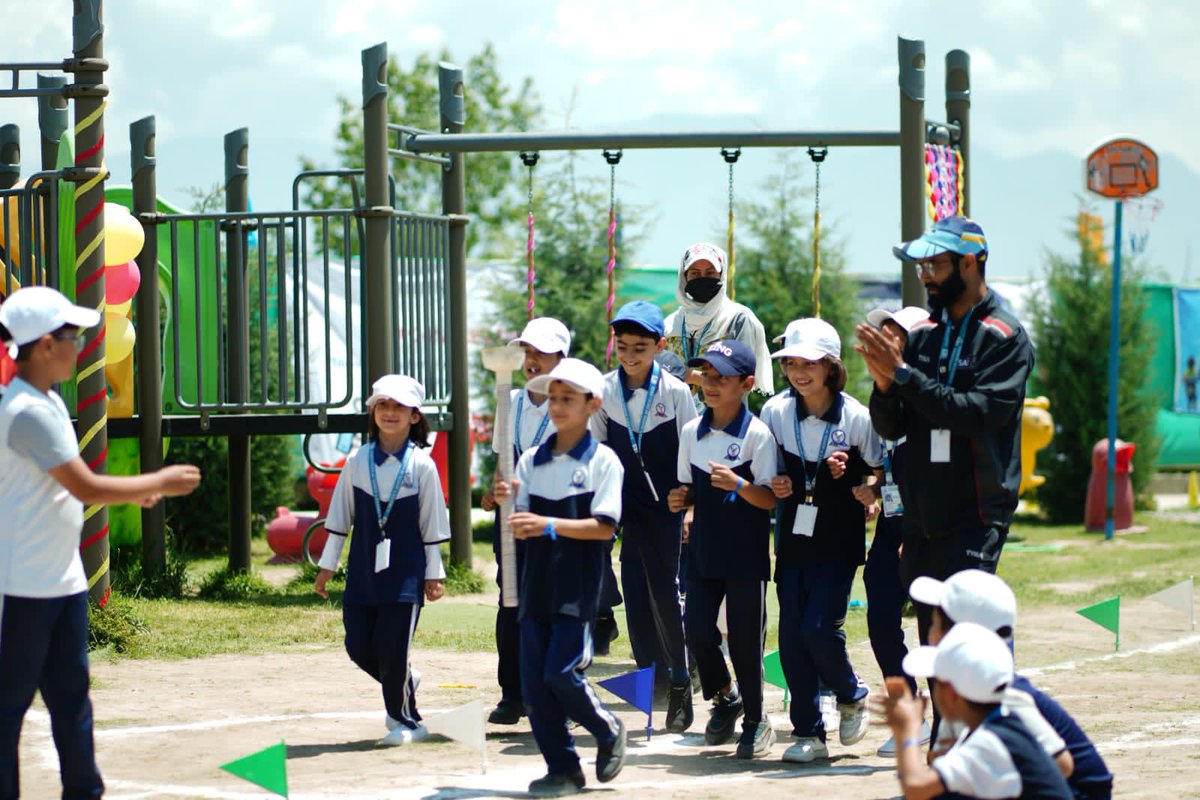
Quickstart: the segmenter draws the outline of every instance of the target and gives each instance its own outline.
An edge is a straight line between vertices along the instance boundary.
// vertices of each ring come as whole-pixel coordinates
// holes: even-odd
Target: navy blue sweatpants
[[[834,561],[812,564],[801,567],[778,567],[775,576],[780,609],[779,630],[779,646],[782,669],[791,693],[790,715],[794,736],[825,738],[824,724],[820,708],[820,691],[822,687],[833,691],[838,703],[847,704],[860,700],[868,694],[868,687],[860,682],[848,658],[844,625],[856,566]]]
[[[567,723],[568,717],[581,725],[594,736],[598,745],[609,745],[616,741],[619,723],[599,699],[584,673],[592,659],[592,622],[559,614],[539,619],[528,613],[521,621],[521,670],[526,709],[534,736],[551,774],[570,774],[578,771],[580,762]]]
[[[8,800],[19,797],[18,741],[25,713],[39,689],[50,715],[53,739],[59,755],[63,800],[101,797],[104,787],[94,756],[92,705],[89,698],[87,592],[56,598],[32,598],[0,596],[0,776],[0,798]]]
[[[902,670],[902,661],[908,650],[905,644],[902,623],[902,610],[907,597],[901,582],[899,570],[903,517],[887,517],[879,515],[875,533],[866,561],[863,575],[867,599],[867,620],[869,640],[878,665],[884,677],[902,676],[906,679],[914,696],[917,692],[916,681]]]
[[[660,672],[666,672],[673,684],[683,684],[689,680],[683,625],[682,604],[679,587],[679,560],[681,533],[680,515],[659,515],[626,517],[622,527],[621,579],[626,609],[627,626],[634,658],[640,669],[657,663]]]
[[[409,651],[421,608],[416,603],[397,603],[378,606],[354,603],[343,603],[343,614],[346,651],[353,662],[381,684],[386,713],[401,724],[414,729],[420,725],[421,717],[417,710],[409,666]]]
[[[721,650],[722,637],[716,623],[723,598],[726,603],[729,654],[744,704],[744,728],[763,720],[763,651],[766,628],[765,581],[753,579],[709,579],[688,577],[686,581],[687,597],[684,619],[686,639],[697,666],[704,698],[711,699],[732,680]]]

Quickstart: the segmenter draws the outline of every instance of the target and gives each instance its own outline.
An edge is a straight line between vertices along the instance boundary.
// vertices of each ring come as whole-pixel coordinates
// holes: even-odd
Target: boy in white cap
[[[914,677],[935,678],[934,699],[946,719],[960,722],[967,730],[948,752],[928,766],[922,756],[919,736],[924,711],[901,677],[886,678],[887,694],[877,700],[897,742],[897,770],[905,800],[923,800],[952,792],[955,796],[992,799],[1071,800],[1072,794],[1060,772],[1017,716],[1007,713],[1002,704],[1006,690],[1013,680],[1013,664],[1010,649],[994,632],[974,623],[959,623],[935,646],[924,646],[911,651],[904,659],[904,669]]]
[[[530,390],[548,395],[549,411],[557,430],[543,444],[522,454],[512,483],[497,479],[492,487],[499,502],[515,494],[515,511],[509,520],[515,537],[525,541],[526,549],[520,575],[521,676],[524,695],[534,736],[549,772],[529,785],[530,793],[541,796],[558,796],[580,792],[586,783],[568,726],[568,718],[582,725],[597,741],[596,776],[601,783],[613,780],[621,770],[625,758],[626,734],[624,725],[601,702],[584,675],[592,657],[592,631],[611,543],[622,514],[623,468],[615,452],[594,439],[588,429],[590,416],[600,408],[605,379],[594,366],[570,357],[529,383]]]
[[[64,797],[100,797],[104,787],[94,757],[92,708],[90,704],[87,650],[88,585],[78,550],[85,504],[137,503],[149,507],[162,497],[188,495],[200,482],[200,471],[191,465],[174,465],[146,475],[120,477],[97,474],[82,460],[68,410],[52,386],[72,378],[86,331],[101,322],[98,311],[75,305],[53,288],[34,286],[15,291],[0,307],[0,336],[18,370],[0,401],[0,505],[6,520],[0,531],[0,798],[19,796],[18,741],[24,715],[38,689],[49,711],[59,756]]]

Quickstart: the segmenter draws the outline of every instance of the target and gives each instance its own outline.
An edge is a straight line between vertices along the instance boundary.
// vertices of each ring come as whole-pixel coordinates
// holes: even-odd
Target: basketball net
[[[1130,253],[1139,254],[1145,251],[1153,223],[1157,215],[1163,206],[1163,202],[1157,198],[1147,195],[1125,198],[1124,203],[1125,222],[1129,231],[1128,238]]]

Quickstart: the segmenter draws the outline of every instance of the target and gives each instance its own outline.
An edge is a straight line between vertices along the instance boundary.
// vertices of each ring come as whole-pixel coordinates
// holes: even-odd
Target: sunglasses
[[[58,331],[51,334],[52,338],[58,341],[73,341],[76,348],[82,350],[86,343],[86,335],[85,331],[78,329],[67,329]]]

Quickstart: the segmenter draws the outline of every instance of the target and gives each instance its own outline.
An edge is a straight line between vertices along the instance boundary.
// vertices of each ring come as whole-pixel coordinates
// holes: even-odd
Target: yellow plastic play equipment
[[[1036,453],[1047,446],[1053,438],[1053,419],[1048,410],[1050,403],[1047,397],[1042,396],[1035,398],[1025,398],[1022,420],[1021,451],[1021,479],[1018,493],[1022,495],[1029,489],[1034,489],[1042,485],[1046,480],[1044,476],[1034,474],[1036,463]]]

